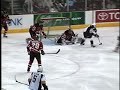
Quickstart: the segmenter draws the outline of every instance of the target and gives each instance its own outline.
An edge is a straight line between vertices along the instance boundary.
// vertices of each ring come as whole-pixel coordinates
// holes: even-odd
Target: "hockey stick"
[[[15,81],[18,83],[29,86],[28,84],[24,83],[21,82],[16,79],[16,74],[15,77]]]
[[[99,45],[103,45],[102,44],[100,41],[99,37],[98,36]]]
[[[3,88],[2,88],[2,90],[7,90]]]
[[[60,50],[59,48],[58,51],[54,53],[44,53],[47,54],[57,54],[61,51]]]
[[[44,53],[47,54],[57,54],[61,51],[60,50],[59,48],[58,51],[54,53]],[[40,52],[36,49],[32,48],[33,49],[38,52]]]

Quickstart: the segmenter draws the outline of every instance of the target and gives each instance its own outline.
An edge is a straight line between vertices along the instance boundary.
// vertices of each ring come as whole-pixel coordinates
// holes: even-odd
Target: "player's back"
[[[84,31],[84,32],[89,33],[95,33],[96,32],[96,28],[92,26],[87,27]]]
[[[41,42],[37,40],[31,40],[28,46],[29,48],[29,46],[32,47],[31,50],[33,52],[40,52],[41,49],[43,49],[43,45],[42,42]]]
[[[43,75],[39,72],[33,72],[32,75],[32,77],[29,88],[32,90],[38,90],[39,85],[41,88],[41,75]]]

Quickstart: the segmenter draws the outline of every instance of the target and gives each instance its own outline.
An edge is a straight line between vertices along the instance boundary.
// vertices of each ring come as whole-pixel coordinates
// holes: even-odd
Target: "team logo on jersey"
[[[98,19],[101,20],[107,20],[109,16],[106,12],[102,12],[98,14]]]

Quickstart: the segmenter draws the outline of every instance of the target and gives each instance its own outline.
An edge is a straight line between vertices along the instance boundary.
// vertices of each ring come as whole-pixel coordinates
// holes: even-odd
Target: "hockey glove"
[[[46,35],[44,35],[45,40],[46,39]]]
[[[43,35],[46,40],[47,35],[43,32],[42,33]]]
[[[44,90],[48,90],[48,86],[44,84],[42,84],[44,88]]]
[[[31,79],[29,77],[28,80],[29,85],[30,85]]]
[[[48,90],[48,89],[47,85],[45,89],[44,87],[44,90]]]
[[[45,55],[45,53],[42,49],[41,51],[41,54],[44,55]]]

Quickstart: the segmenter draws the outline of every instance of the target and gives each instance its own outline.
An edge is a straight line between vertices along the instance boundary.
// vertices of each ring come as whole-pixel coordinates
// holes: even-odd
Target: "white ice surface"
[[[117,42],[117,38],[119,30],[119,27],[113,27],[109,28],[98,28],[98,32],[100,36],[100,39],[103,44],[99,46],[99,42],[95,37],[95,45],[98,47],[92,48],[90,47],[89,40],[86,41],[86,45],[84,46],[80,46],[79,44],[73,45],[65,45],[61,46],[52,44],[54,42],[48,39],[44,40],[43,39],[44,47],[44,51],[47,52],[55,52],[59,49],[62,49],[61,50],[58,54],[54,55],[46,55],[42,56],[42,63],[44,70],[45,75],[46,73],[47,84],[49,88],[49,90],[119,90],[119,54],[111,51],[115,48]],[[24,33],[20,34],[8,34],[8,38],[2,38],[2,88],[6,89],[7,90],[29,90],[27,85],[16,83],[14,78],[16,74],[20,80],[26,83],[27,82],[26,71],[29,59],[29,57],[27,54],[26,48],[26,44],[25,39],[30,36],[29,35],[28,33]],[[36,60],[35,60],[32,66],[31,71],[36,71],[37,67],[37,63]],[[82,30],[77,30],[74,32],[79,33],[80,37],[82,34]]]

